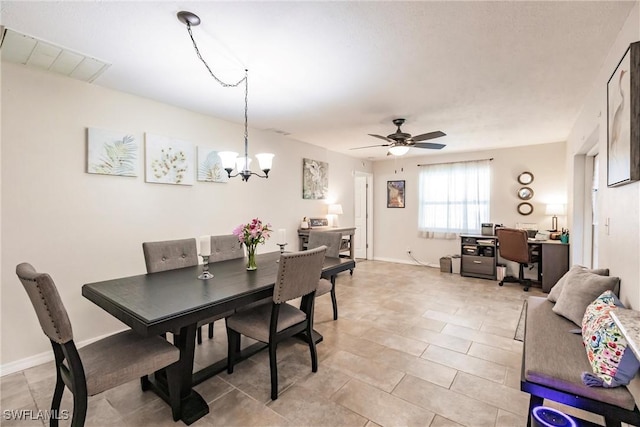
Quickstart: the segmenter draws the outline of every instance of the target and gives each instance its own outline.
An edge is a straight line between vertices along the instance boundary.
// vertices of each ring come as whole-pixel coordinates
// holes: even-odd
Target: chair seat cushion
[[[320,279],[316,292],[316,297],[330,292],[332,288],[332,285],[330,281],[326,279]]]
[[[247,310],[241,311],[227,318],[227,327],[241,334],[259,341],[265,342],[269,343],[269,328],[271,319],[272,303],[267,303]],[[278,318],[277,333],[306,320],[306,313],[291,305],[283,302],[280,306],[280,310]]]
[[[88,395],[92,396],[104,391],[154,372],[178,361],[180,356],[179,349],[159,336],[143,337],[129,330],[108,337],[88,345],[78,350],[85,372]]]

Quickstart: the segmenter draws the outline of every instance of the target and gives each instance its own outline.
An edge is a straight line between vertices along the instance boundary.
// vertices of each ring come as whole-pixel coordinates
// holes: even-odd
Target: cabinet
[[[461,235],[461,268],[460,275],[467,277],[475,277],[496,280],[497,238],[490,236]]]
[[[298,229],[299,245],[299,251],[306,250],[309,237],[309,231],[341,232],[343,236],[341,241],[340,256],[342,257],[354,259],[355,252],[354,241],[355,227],[315,227],[307,229]]]

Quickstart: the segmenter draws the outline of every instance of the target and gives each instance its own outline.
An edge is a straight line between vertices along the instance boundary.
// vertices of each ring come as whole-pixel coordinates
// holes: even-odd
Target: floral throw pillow
[[[609,388],[628,384],[640,367],[640,363],[628,347],[627,342],[613,321],[609,313],[614,307],[624,307],[612,291],[606,291],[593,302],[586,309],[582,324],[582,335],[588,358],[594,373],[583,372],[582,377],[583,383],[588,386],[597,386]]]

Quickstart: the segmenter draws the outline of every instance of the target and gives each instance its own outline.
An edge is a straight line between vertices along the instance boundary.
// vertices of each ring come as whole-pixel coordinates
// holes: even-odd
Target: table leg
[[[181,328],[180,333],[174,337],[174,343],[180,350],[180,358],[179,362],[180,380],[181,419],[185,424],[189,425],[209,413],[209,408],[205,400],[196,392],[192,388],[192,375],[194,360],[196,324]]]

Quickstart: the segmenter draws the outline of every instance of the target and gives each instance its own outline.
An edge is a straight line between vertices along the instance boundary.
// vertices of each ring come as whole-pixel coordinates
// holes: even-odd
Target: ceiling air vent
[[[87,82],[92,82],[111,65],[97,59],[64,48],[9,29],[0,28],[1,35],[0,44],[0,54],[2,61],[10,62],[29,66],[57,73]]]

